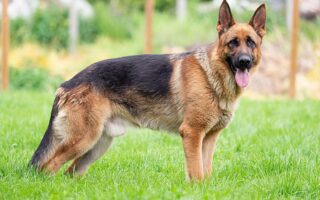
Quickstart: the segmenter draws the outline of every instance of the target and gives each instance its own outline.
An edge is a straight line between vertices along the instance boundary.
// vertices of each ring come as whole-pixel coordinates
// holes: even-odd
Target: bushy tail
[[[58,107],[59,97],[56,97],[54,101],[53,106],[51,111],[51,115],[48,127],[37,149],[33,155],[29,163],[29,166],[34,167],[41,170],[41,169],[49,157],[51,152],[54,147],[54,142],[55,144],[54,137],[53,126],[53,122],[58,113]]]

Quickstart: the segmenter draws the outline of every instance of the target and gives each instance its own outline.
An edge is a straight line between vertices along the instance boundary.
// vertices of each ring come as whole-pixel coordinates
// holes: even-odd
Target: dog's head
[[[256,67],[260,61],[261,57],[261,47],[262,39],[265,33],[266,9],[264,4],[257,8],[250,21],[246,24],[240,23],[236,23],[233,18],[230,8],[226,0],[224,0],[221,5],[219,13],[219,18],[218,22],[217,29],[219,36],[219,44],[218,48],[219,56],[223,58],[229,68],[232,72],[235,77],[236,82],[238,86],[242,88],[247,86],[249,81],[249,77],[252,71],[255,71]]]

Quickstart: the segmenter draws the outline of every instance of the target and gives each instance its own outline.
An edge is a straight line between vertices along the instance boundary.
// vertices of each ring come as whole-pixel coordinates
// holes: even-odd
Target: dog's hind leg
[[[51,157],[43,166],[43,170],[51,172],[53,174],[58,171],[63,164],[70,160],[79,158],[92,148],[98,141],[101,137],[104,126],[104,122],[106,118],[110,117],[111,109],[109,101],[105,97],[99,96],[97,93],[91,92],[76,99],[68,99],[68,102],[60,112],[65,112],[65,116],[60,122],[58,117],[54,124],[54,132],[55,136],[61,138],[59,146]]]
[[[104,127],[103,133],[101,137],[97,143],[96,142],[95,146],[82,156],[74,160],[74,161],[71,165],[66,172],[67,173],[73,175],[83,175],[86,171],[90,165],[92,163],[100,158],[108,149],[111,145],[113,138],[116,137],[121,136],[125,134],[125,130],[126,122],[123,120],[119,118],[111,118],[106,121]]]
[[[60,141],[58,140],[60,139],[55,136],[53,125],[54,127],[54,121],[58,118],[64,118],[63,113],[60,113],[59,117],[58,115],[58,103],[60,99],[57,95],[53,104],[51,112],[51,115],[48,127],[37,149],[34,153],[29,163],[29,166],[31,166],[39,170],[41,170],[43,166],[54,153]],[[60,120],[62,119],[57,119]]]
[[[94,147],[80,157],[74,160],[70,167],[67,169],[66,173],[72,175],[82,175],[86,172],[90,165],[92,163],[100,158],[108,149],[111,145],[112,143],[113,137],[109,136],[104,132],[101,137],[98,141],[94,146]]]
[[[51,160],[48,161],[44,166],[44,170],[54,174],[58,171],[63,164],[70,160],[75,159],[81,156],[89,150],[97,141],[97,138],[101,135],[97,132],[96,132],[94,137],[82,137],[81,139],[77,140],[70,141],[62,145],[57,151]]]

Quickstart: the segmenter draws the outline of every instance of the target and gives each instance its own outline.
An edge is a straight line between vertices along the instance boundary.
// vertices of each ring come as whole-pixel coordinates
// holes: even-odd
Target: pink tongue
[[[242,70],[237,69],[235,77],[237,85],[242,88],[246,87],[248,85],[249,81],[249,74],[248,70],[240,71]]]

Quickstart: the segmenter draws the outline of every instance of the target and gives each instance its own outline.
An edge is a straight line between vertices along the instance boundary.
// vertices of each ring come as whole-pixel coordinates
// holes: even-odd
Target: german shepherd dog
[[[68,161],[74,161],[65,173],[73,175],[82,175],[86,171],[90,164],[100,158],[110,146],[114,137],[125,135],[125,128],[127,124],[159,130],[163,130],[180,134],[184,148],[186,171],[187,178],[193,180],[201,180],[211,175],[212,169],[212,160],[216,142],[220,133],[230,122],[236,106],[238,98],[249,82],[249,78],[256,69],[261,57],[261,49],[262,39],[265,33],[266,9],[264,4],[257,9],[248,24],[235,23],[228,3],[224,0],[220,8],[217,29],[219,37],[217,41],[193,51],[179,54],[153,55],[139,55],[105,60],[94,63],[61,85],[57,90],[48,127],[40,144],[29,163],[38,170],[54,174]]]

